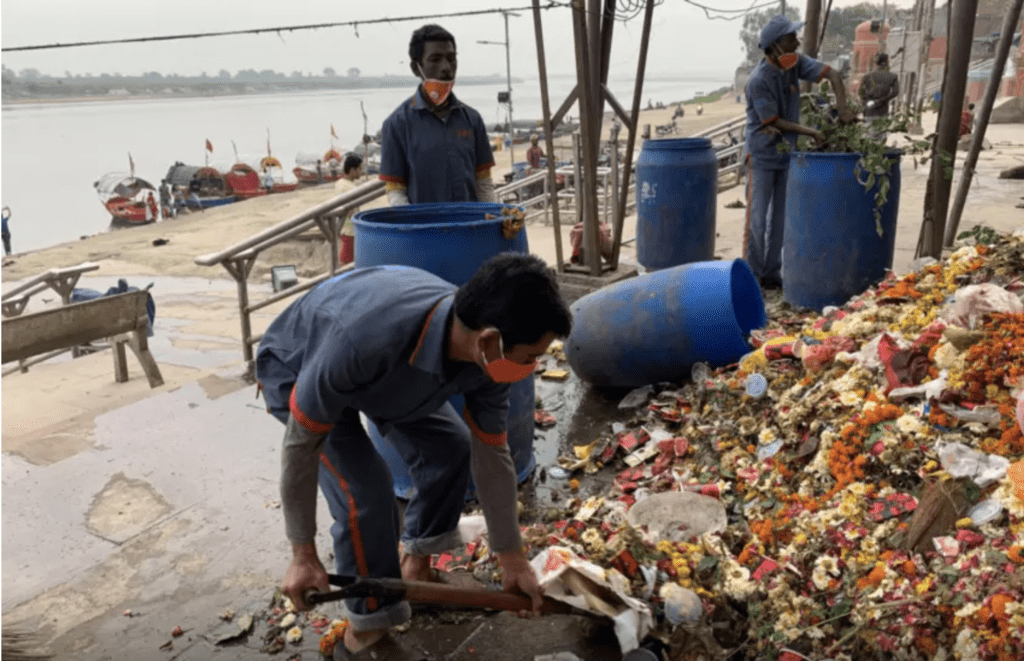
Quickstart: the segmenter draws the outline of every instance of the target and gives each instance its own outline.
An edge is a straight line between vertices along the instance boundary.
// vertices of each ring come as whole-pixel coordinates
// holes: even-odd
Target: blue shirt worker
[[[746,137],[749,162],[747,217],[744,235],[744,258],[764,289],[773,289],[782,287],[781,270],[785,220],[785,195],[789,155],[778,148],[787,143],[790,150],[795,148],[798,135],[808,135],[820,143],[826,139],[818,130],[800,124],[800,80],[815,82],[828,79],[835,91],[840,124],[850,124],[857,118],[847,103],[847,95],[840,73],[821,62],[796,52],[800,44],[797,35],[803,24],[789,21],[785,16],[776,15],[763,27],[758,45],[765,53],[765,57],[754,69],[746,86],[747,109]]]
[[[386,182],[387,197],[390,205],[469,201],[496,202],[496,196],[491,171],[495,164],[484,122],[476,110],[462,103],[451,93],[457,67],[455,39],[448,31],[437,25],[425,25],[414,32],[409,45],[410,66],[414,74],[422,80],[415,93],[386,119],[382,129],[380,179]]]
[[[430,570],[430,556],[462,545],[457,527],[471,473],[488,527],[489,542],[502,564],[504,589],[519,589],[533,597],[535,609],[541,604],[541,590],[523,549],[517,519],[515,468],[506,441],[509,383],[529,377],[551,342],[571,331],[571,316],[559,292],[554,272],[535,256],[506,252],[485,262],[469,282],[459,288],[423,270],[395,265],[357,269],[327,281],[291,304],[268,328],[257,353],[256,372],[269,412],[286,425],[282,452],[281,497],[287,535],[294,553],[281,589],[302,610],[307,589],[328,590],[328,579],[315,547],[317,483],[326,498],[334,522],[331,528],[337,572],[347,575],[445,581],[446,577]],[[411,618],[410,604],[369,598],[346,600],[350,625],[333,658],[339,660],[368,648],[380,658],[402,659],[386,630]],[[361,424],[360,412],[374,422],[410,468],[415,493],[408,504],[400,540],[398,512],[390,471]],[[463,393],[466,409],[456,413],[448,399]]]

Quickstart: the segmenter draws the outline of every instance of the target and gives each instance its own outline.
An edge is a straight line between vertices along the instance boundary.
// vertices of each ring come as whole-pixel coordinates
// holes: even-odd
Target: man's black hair
[[[456,316],[472,331],[492,326],[499,330],[506,351],[517,344],[535,344],[549,331],[560,337],[567,337],[571,331],[572,317],[560,293],[555,273],[539,258],[529,254],[507,252],[499,254],[483,264],[469,281],[458,289],[454,303]]]
[[[888,54],[884,53],[879,53],[876,57],[876,65],[886,64],[889,62],[889,58]]]
[[[442,27],[435,24],[425,25],[413,32],[409,46],[409,55],[412,62],[420,62],[423,56],[425,43],[430,41],[439,42],[451,42],[455,47],[455,40],[454,36]]]
[[[363,158],[359,155],[355,153],[350,153],[345,156],[343,164],[343,171],[346,175],[352,170],[361,166],[363,162]]]

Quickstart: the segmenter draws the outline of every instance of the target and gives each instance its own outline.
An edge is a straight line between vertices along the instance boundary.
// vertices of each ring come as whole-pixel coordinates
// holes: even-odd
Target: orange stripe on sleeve
[[[313,420],[307,416],[302,412],[297,403],[295,386],[293,386],[289,401],[290,412],[292,416],[298,423],[311,432],[318,434],[327,434],[331,430],[333,425],[328,423],[321,423]]]
[[[491,162],[478,166],[476,169],[477,174],[491,169],[495,166],[495,162],[491,160]]]
[[[819,82],[825,78],[830,71],[831,69],[829,65],[826,65],[823,70],[821,74],[815,82]]]
[[[762,122],[762,126],[766,126],[771,124],[780,118],[776,115],[771,117],[767,119]]]
[[[379,179],[386,182],[396,183],[401,184],[405,184],[406,182],[405,178],[393,175],[380,174]]]
[[[482,431],[472,418],[467,406],[463,408],[463,416],[471,432],[484,443],[488,445],[499,447],[505,444],[507,440],[507,432],[503,432],[499,434],[490,434]]]

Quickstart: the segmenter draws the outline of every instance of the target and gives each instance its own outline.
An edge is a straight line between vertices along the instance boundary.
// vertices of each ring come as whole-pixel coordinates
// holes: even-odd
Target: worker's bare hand
[[[774,125],[768,125],[759,130],[763,135],[773,136],[782,136],[782,131]]]
[[[838,109],[838,120],[839,124],[845,126],[853,123],[857,121],[857,116],[855,111],[847,105]]]
[[[539,584],[535,572],[522,551],[512,551],[498,554],[503,571],[502,588],[507,592],[521,591],[531,598],[534,611],[523,611],[518,614],[522,617],[529,617],[537,613],[543,604],[543,591]]]
[[[818,147],[824,145],[827,139],[825,135],[819,131],[815,131],[810,135],[815,142]]]
[[[329,589],[328,576],[314,549],[313,553],[296,553],[287,571],[281,590],[292,602],[297,610],[302,611],[309,610],[310,606],[304,602],[303,596],[309,589],[326,593]]]

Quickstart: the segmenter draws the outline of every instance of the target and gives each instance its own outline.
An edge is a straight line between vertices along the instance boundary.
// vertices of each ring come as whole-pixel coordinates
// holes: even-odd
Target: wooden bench
[[[118,383],[128,381],[125,345],[129,346],[137,357],[148,379],[151,388],[163,385],[163,380],[159,368],[149,349],[146,335],[148,319],[146,308],[149,292],[144,290],[101,297],[93,300],[70,304],[57,308],[6,319],[2,322],[2,362],[18,361],[49,352],[58,352],[90,342],[109,338],[113,347],[115,378]]]

